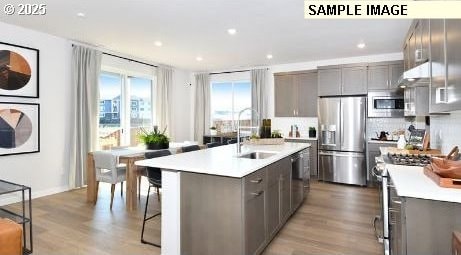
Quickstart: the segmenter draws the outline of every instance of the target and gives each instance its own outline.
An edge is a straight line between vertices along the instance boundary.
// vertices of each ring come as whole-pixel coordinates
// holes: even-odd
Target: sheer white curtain
[[[196,90],[195,95],[195,107],[194,111],[195,115],[194,132],[194,140],[198,141],[201,144],[203,144],[203,136],[205,132],[210,125],[210,79],[208,73],[204,73],[200,74],[196,74],[195,77]]]
[[[261,119],[268,117],[268,109],[269,92],[267,86],[267,81],[269,76],[267,68],[262,69],[255,69],[251,70],[252,97],[252,108],[258,111],[260,114]],[[256,121],[256,119],[253,112],[253,121]]]
[[[173,70],[171,67],[163,66],[159,66],[157,69],[157,87],[156,92],[157,90],[156,97],[156,116],[157,124],[160,130],[162,130],[167,126],[167,132],[170,136],[172,134],[171,117],[170,112],[171,114],[171,91],[173,83]]]
[[[102,54],[100,51],[80,46],[74,46],[72,57],[72,86],[73,90],[72,111],[73,117],[70,143],[70,153],[69,184],[70,188],[76,188],[81,187],[86,184],[86,159],[88,152],[97,150],[98,128],[99,100],[99,85],[98,85]]]

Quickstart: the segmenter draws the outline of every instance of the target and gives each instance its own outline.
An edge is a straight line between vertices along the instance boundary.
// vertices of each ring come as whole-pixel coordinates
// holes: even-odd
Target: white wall
[[[1,41],[5,42],[40,49],[40,99],[20,99],[0,97],[0,101],[40,103],[40,120],[41,124],[40,131],[40,153],[5,156],[0,157],[0,178],[32,187],[33,197],[51,194],[67,190],[68,186],[68,176],[67,165],[69,160],[67,139],[70,128],[70,105],[71,91],[70,87],[71,51],[71,44],[68,40],[16,26],[11,25],[0,22]],[[12,200],[0,198],[0,204],[5,203]]]
[[[191,141],[193,140],[193,133],[191,132],[193,129],[193,124],[192,117],[191,113],[193,112],[193,97],[190,95],[193,95],[193,90],[191,72],[183,70],[178,69],[174,69],[173,79],[172,98],[171,121],[172,124],[171,131],[172,140],[176,142]]]

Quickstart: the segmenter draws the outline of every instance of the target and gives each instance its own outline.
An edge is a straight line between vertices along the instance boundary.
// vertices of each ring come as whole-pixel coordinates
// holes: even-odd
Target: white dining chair
[[[116,183],[121,183],[121,194],[123,197],[123,183],[126,179],[126,165],[118,164],[118,158],[109,151],[98,151],[93,153],[95,165],[96,179],[96,191],[98,194],[99,188],[99,182],[111,183],[111,196],[110,209],[112,210],[115,187]]]

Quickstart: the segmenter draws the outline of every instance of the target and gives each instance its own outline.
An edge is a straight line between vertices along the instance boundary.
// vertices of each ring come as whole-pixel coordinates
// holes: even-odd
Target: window
[[[248,81],[233,81],[229,82],[212,82],[211,87],[211,125],[216,127],[219,131],[224,133],[233,131],[236,129],[239,112],[243,109],[251,106],[251,83]],[[241,120],[247,121],[246,126],[251,120],[251,111],[246,111],[241,115]],[[242,122],[243,125],[246,122]]]
[[[131,76],[127,74],[102,71],[100,77],[100,102],[99,125],[99,145],[101,149],[108,149],[115,146],[121,146],[125,145],[136,146],[139,142],[137,138],[140,128],[147,128],[152,127],[153,123],[152,98],[153,84],[152,79],[139,76]]]

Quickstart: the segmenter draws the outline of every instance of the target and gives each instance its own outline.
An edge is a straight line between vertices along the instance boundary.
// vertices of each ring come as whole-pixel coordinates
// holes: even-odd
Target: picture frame
[[[34,153],[40,152],[40,105],[36,103],[0,102],[0,156]]]
[[[32,48],[8,43],[0,42],[0,96],[9,97],[34,98],[39,98],[39,50]]]

